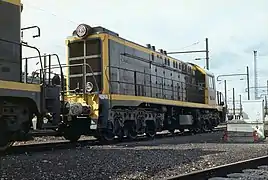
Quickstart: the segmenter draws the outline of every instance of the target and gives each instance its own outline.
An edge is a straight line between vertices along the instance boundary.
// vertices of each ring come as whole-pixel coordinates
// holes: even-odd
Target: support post
[[[242,100],[241,95],[240,93],[239,97],[240,111],[239,116],[242,116]]]
[[[44,85],[45,84],[46,84],[47,70],[46,71],[47,65],[47,56],[48,55],[44,54],[44,71],[43,69],[44,75],[42,80]]]
[[[208,42],[208,38],[206,38],[206,67],[208,71],[209,69],[209,55]]]
[[[247,82],[248,96],[248,100],[250,100],[250,94],[249,81],[249,68],[247,65],[246,69],[247,73]]]
[[[224,94],[225,98],[225,104],[227,110],[227,82],[228,81],[224,80],[224,92],[225,96]]]
[[[50,86],[51,82],[51,54],[49,54],[48,57],[48,83]]]
[[[235,89],[233,87],[233,116],[234,118],[232,119],[235,119]]]
[[[267,96],[265,94],[265,115],[267,115],[268,114],[267,103]]]
[[[27,83],[28,71],[28,60],[26,57],[25,61],[24,70],[24,83]]]
[[[266,93],[268,96],[268,79],[267,82],[267,93]]]

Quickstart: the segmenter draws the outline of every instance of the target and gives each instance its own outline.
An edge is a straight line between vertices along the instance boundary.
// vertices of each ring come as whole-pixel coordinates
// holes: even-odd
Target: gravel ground
[[[170,176],[220,165],[260,156],[267,155],[268,143],[250,144],[225,144],[221,143],[222,132],[217,132],[192,136],[173,137],[158,139],[151,141],[143,141],[131,143],[122,143],[114,145],[79,147],[75,149],[70,149],[50,151],[40,153],[26,154],[14,156],[8,156],[2,157],[1,168],[2,177],[1,180],[10,179],[18,180],[35,179],[45,180],[46,179],[77,179],[96,179],[162,179]]]

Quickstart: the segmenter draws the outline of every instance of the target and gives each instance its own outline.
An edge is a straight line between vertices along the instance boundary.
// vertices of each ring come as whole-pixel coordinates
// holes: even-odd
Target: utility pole
[[[258,95],[257,86],[258,88],[258,81],[257,66],[257,51],[254,50],[253,52],[254,56],[254,87],[255,101],[257,99]]]
[[[227,110],[227,82],[228,81],[224,80],[224,92],[225,96],[224,94],[225,98],[225,104]]]
[[[250,100],[250,96],[249,83],[249,67],[247,65],[246,69],[247,73],[247,81],[248,95],[248,100]]]
[[[208,38],[206,38],[206,67],[208,71],[209,69],[209,56],[208,43]]]
[[[242,98],[240,93],[239,98],[239,102],[240,106],[239,104],[240,107],[239,116],[242,116]]]
[[[235,119],[235,89],[233,87],[233,116],[234,118],[232,119]]]
[[[267,96],[268,94],[268,79],[267,81]]]

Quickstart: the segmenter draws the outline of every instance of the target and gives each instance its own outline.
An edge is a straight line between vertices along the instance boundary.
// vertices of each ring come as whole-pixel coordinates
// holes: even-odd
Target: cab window
[[[210,76],[208,76],[208,85],[210,86],[207,86],[211,89],[215,89],[214,81],[214,77]]]

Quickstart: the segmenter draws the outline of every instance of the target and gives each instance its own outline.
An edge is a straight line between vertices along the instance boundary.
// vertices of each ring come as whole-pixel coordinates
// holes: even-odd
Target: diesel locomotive
[[[154,137],[157,132],[167,130],[173,133],[177,129],[181,131],[188,129],[195,133],[211,130],[221,122],[225,120],[225,106],[218,98],[213,74],[195,64],[187,63],[169,56],[164,50],[156,51],[154,46],[148,45],[146,47],[122,38],[116,33],[102,27],[91,27],[85,24],[80,24],[66,40],[67,58],[66,65],[61,65],[59,59],[57,64],[52,65],[50,61],[48,66],[44,67],[40,52],[38,48],[25,44],[21,40],[21,23],[20,23],[22,7],[20,0],[0,0],[0,111],[0,149],[4,150],[15,141],[24,139],[31,129],[33,116],[37,118],[37,129],[44,129],[44,118],[48,119],[49,127],[70,141],[77,141],[81,135],[92,135],[103,141],[112,141],[116,135],[120,141],[125,136],[130,139],[135,139],[140,134],[145,134],[149,137]],[[23,46],[36,50],[40,65],[39,72],[39,83],[27,81],[28,77],[26,71],[26,80],[22,81],[22,51]],[[54,68],[60,68],[60,75],[50,76]],[[63,68],[66,68],[66,79],[63,73]]]
[[[90,115],[91,121],[90,127],[96,131],[95,137],[106,140],[111,140],[116,136],[120,138],[126,136],[131,139],[135,139],[140,134],[145,134],[150,137],[154,137],[156,132],[167,130],[173,133],[177,128],[181,131],[188,129],[193,132],[202,132],[207,130],[211,130],[221,122],[225,120],[225,108],[223,103],[219,101],[222,98],[217,97],[218,93],[215,86],[215,79],[213,74],[195,64],[187,63],[168,56],[165,50],[156,51],[154,46],[148,44],[146,47],[122,38],[116,33],[102,27],[91,27],[85,24],[81,24],[66,41],[67,47],[67,63],[69,67],[67,69],[67,88],[83,92],[79,97],[76,95],[67,95],[65,100],[76,102],[76,101],[83,102],[90,106],[91,111]]]

